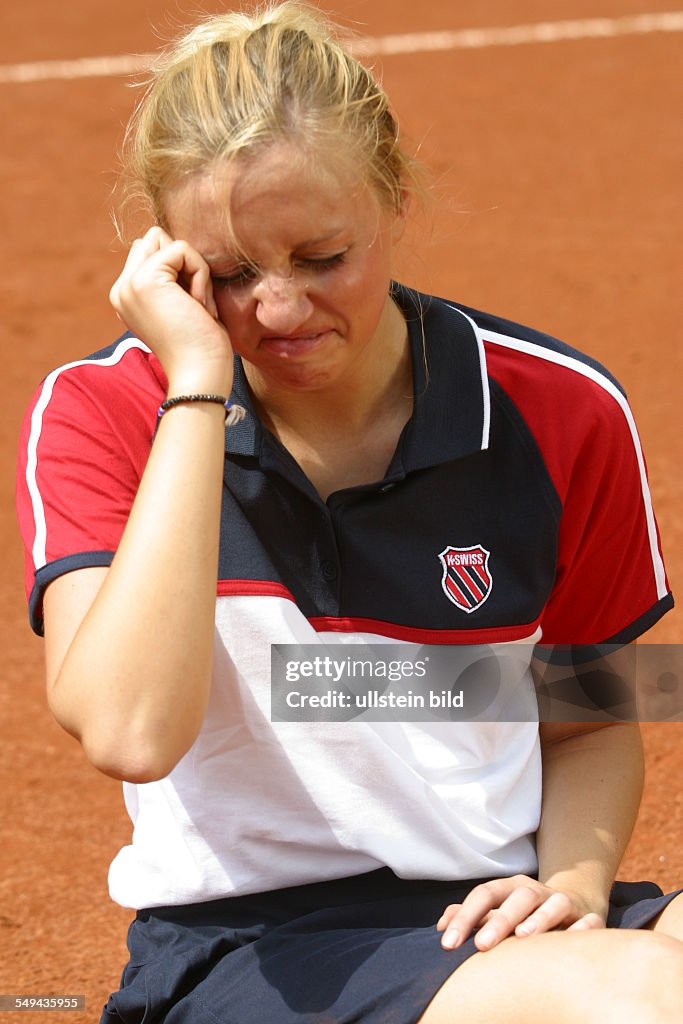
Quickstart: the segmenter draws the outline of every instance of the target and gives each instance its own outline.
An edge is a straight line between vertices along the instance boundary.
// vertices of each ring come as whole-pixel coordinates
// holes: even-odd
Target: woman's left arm
[[[448,906],[437,925],[445,948],[456,948],[479,928],[474,941],[480,951],[491,948],[510,935],[522,936],[562,928],[592,928],[604,926],[610,889],[636,820],[644,777],[642,746],[638,726],[628,723],[545,723],[540,726],[543,773],[543,791],[541,819],[537,835],[539,870],[538,880],[521,875],[486,882],[474,888],[461,904]]]
[[[635,824],[643,787],[644,765],[639,726],[629,723],[543,723],[540,727],[543,774],[543,793],[541,821],[537,835],[539,880],[553,889],[572,894],[585,906],[586,912],[595,912],[605,919],[607,912],[610,889]]]

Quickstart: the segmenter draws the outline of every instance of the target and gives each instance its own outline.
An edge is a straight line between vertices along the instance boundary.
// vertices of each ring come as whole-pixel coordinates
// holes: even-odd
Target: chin
[[[300,375],[284,376],[276,380],[271,378],[273,382],[278,386],[289,390],[301,392],[310,392],[312,393],[322,391],[329,387],[334,385],[335,379],[329,375],[325,374],[311,375],[302,374]]]
[[[339,380],[342,374],[330,367],[318,367],[292,363],[286,366],[282,365],[263,374],[264,381],[275,387],[305,392],[315,392],[334,386]]]

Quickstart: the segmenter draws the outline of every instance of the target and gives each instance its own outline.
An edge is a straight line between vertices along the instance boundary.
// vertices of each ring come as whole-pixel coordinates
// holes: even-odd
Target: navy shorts
[[[99,1024],[308,1024],[415,1024],[451,972],[476,951],[472,938],[456,951],[443,951],[435,924],[447,904],[460,902],[479,880],[459,883],[399,879],[386,867],[362,876],[183,906],[139,910],[127,933],[130,959],[123,972],[120,990],[109,997]],[[611,896],[608,927],[639,928],[650,922],[674,897],[650,882],[616,883]]]

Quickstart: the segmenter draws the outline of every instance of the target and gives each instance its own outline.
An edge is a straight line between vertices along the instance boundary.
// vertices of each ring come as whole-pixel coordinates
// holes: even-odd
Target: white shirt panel
[[[462,879],[534,872],[537,866],[533,836],[540,818],[541,778],[537,722],[270,722],[270,645],[274,643],[397,643],[375,634],[317,634],[292,601],[277,597],[233,596],[217,599],[214,676],[205,720],[196,742],[166,779],[139,786],[125,785],[127,806],[134,823],[133,843],[119,852],[110,869],[110,894],[117,903],[135,908],[196,902],[354,875],[387,865],[404,878]]]

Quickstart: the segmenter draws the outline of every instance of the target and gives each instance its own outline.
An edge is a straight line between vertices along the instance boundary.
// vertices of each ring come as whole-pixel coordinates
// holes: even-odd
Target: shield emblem
[[[439,555],[443,570],[441,583],[444,592],[450,601],[463,611],[469,614],[480,608],[490,595],[492,588],[492,579],[489,567],[490,552],[480,545],[465,547],[456,547],[449,545]]]

